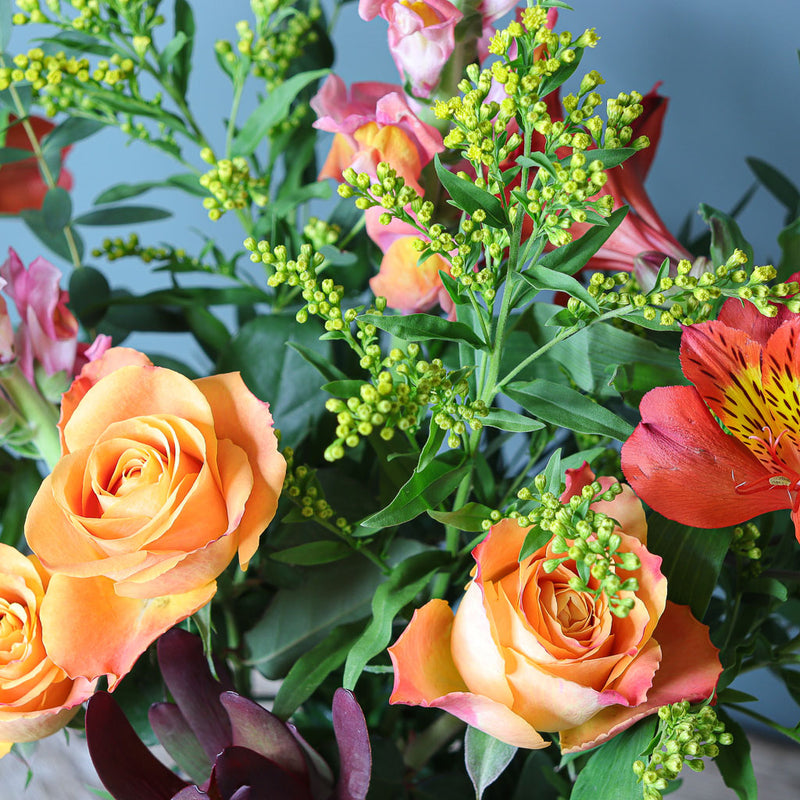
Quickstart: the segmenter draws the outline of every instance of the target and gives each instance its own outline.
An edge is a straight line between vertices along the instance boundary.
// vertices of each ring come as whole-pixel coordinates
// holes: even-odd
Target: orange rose
[[[249,392],[237,372],[192,381],[171,370],[155,367],[138,352],[116,347],[86,366],[62,401],[62,456],[33,499],[25,524],[27,542],[53,576],[42,610],[44,642],[53,660],[74,676],[108,675],[111,687],[130,670],[138,656],[162,633],[206,604],[216,592],[216,578],[237,554],[243,570],[257,549],[260,536],[274,515],[285,472],[285,461],[279,453],[268,407]]]
[[[659,570],[661,560],[645,548],[646,526],[642,506],[628,486],[613,501],[596,503],[591,507],[615,519],[622,543],[618,553],[636,553],[642,566],[621,575],[638,579],[639,590],[619,594],[635,602],[627,617],[613,615],[605,595],[573,590],[569,581],[577,576],[576,562],[568,559],[549,573],[545,565],[554,555],[551,542],[520,562],[518,556],[528,531],[509,519],[497,524],[473,552],[478,567],[455,616],[444,600],[433,600],[419,610],[390,652],[396,673],[391,702],[439,707],[511,745],[538,749],[550,743],[539,732],[559,732],[562,752],[572,752],[593,747],[666,704],[681,700],[700,701],[710,697],[721,669],[717,650],[709,642],[708,629],[695,620],[688,609],[666,601],[666,580]],[[569,470],[565,500],[594,479],[586,464],[582,470]],[[611,479],[602,479],[604,490]],[[590,589],[598,583],[591,577]]]
[[[13,743],[36,740],[47,736],[65,726],[93,691],[94,685],[83,677],[73,680],[48,657],[43,644],[39,613],[48,583],[48,576],[34,556],[26,557],[10,545],[0,544],[0,758],[9,751]]]

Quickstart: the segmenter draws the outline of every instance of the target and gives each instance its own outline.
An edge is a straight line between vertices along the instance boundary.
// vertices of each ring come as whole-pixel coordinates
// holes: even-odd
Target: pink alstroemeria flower
[[[738,524],[766,512],[786,508],[791,509],[796,535],[800,542],[800,405],[795,387],[800,380],[800,317],[781,307],[773,319],[760,314],[752,304],[733,299],[726,301],[717,320],[683,328],[680,357],[685,377],[695,385],[656,388],[647,393],[640,404],[642,420],[622,448],[622,466],[629,483],[644,501],[664,516],[684,524],[712,528]]]
[[[21,368],[27,379],[33,384],[35,363],[41,364],[48,377],[63,371],[70,379],[89,361],[102,355],[112,344],[109,336],[99,335],[91,346],[77,343],[78,321],[67,307],[68,293],[60,288],[61,271],[41,257],[35,259],[27,269],[15,251],[9,247],[9,257],[0,269],[0,275],[7,281],[6,292],[13,300],[21,319],[15,338],[15,351]]]
[[[340,77],[331,74],[310,103],[318,117],[313,127],[337,134],[319,177],[342,180],[342,171],[348,167],[375,176],[377,164],[383,161],[388,162],[407,183],[421,194],[423,190],[418,181],[423,168],[433,159],[434,154],[444,149],[441,134],[433,127],[421,121],[409,106],[400,86],[375,82],[355,83],[348,91]]]
[[[448,0],[418,0],[412,3],[405,0],[359,0],[359,14],[363,20],[370,21],[379,15],[389,23],[388,40],[391,53],[399,72],[410,82],[413,93],[420,97],[428,97],[438,84],[443,70],[455,47],[454,29],[463,16],[462,12]]]

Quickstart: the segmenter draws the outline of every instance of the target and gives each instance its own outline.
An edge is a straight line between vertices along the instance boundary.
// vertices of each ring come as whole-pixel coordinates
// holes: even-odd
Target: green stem
[[[430,726],[409,742],[403,754],[403,759],[406,766],[415,772],[421,769],[433,755],[463,731],[465,727],[465,723],[450,714],[443,713],[440,717]]]
[[[57,182],[53,175],[45,158],[38,139],[29,120],[27,112],[13,83],[9,87],[9,92],[12,98],[17,116],[23,121],[21,123],[25,131],[45,182],[49,190],[57,187]],[[71,225],[67,224],[62,228],[73,265],[76,269],[81,266],[81,260]],[[0,67],[6,68],[5,60],[0,54]]]
[[[782,725],[757,712],[753,711],[745,706],[736,704],[731,704],[731,708],[748,716],[766,725],[776,731],[786,736],[796,742],[800,744],[800,733],[795,729],[789,728]]]

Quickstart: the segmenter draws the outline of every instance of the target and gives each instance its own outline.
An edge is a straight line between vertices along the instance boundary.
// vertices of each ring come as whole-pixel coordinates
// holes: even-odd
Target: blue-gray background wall
[[[800,185],[800,67],[797,50],[800,45],[800,1],[794,0],[667,0],[661,3],[636,0],[574,1],[575,12],[563,12],[559,26],[577,32],[594,26],[602,39],[598,47],[586,55],[581,68],[598,70],[606,79],[605,94],[636,89],[646,93],[658,80],[670,101],[662,138],[648,181],[648,193],[667,224],[674,232],[701,201],[728,211],[754,181],[744,157],[755,156],[777,165],[794,182]],[[180,171],[168,157],[137,142],[127,147],[120,132],[109,130],[75,146],[67,161],[74,178],[73,203],[77,212],[88,210],[94,198],[111,183],[156,179]],[[229,111],[229,84],[218,68],[211,52],[216,38],[236,39],[234,22],[251,17],[248,0],[194,0],[198,29],[190,100],[210,140],[221,147],[224,137],[223,119]],[[338,55],[335,69],[347,83],[366,80],[396,82],[398,77],[386,46],[386,27],[384,21],[361,22],[355,1],[343,9],[334,32]],[[202,245],[201,234],[216,238],[228,252],[241,247],[241,233],[233,218],[211,223],[197,201],[175,193],[153,192],[140,200],[174,210],[173,219],[137,228],[146,243],[170,242],[196,252]],[[754,244],[758,264],[778,258],[776,239],[784,215],[780,205],[761,189],[739,219],[746,237]],[[798,723],[798,707],[762,672],[739,681],[737,687],[763,695],[763,710],[790,726]],[[164,281],[134,262],[123,261],[103,266],[112,284],[140,291]],[[0,220],[0,256],[12,245],[27,262],[42,252],[38,242],[16,221]],[[87,252],[106,235],[126,235],[129,231],[85,228]],[[140,335],[134,345],[175,353],[175,343]],[[17,30],[9,48],[12,53],[26,50],[30,29]],[[200,350],[183,341],[187,358],[202,369]],[[251,95],[242,109],[245,115],[255,101]]]

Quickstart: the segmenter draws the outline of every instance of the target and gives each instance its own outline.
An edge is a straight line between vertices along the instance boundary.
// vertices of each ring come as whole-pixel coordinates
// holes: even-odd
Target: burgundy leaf
[[[210,800],[210,796],[205,792],[199,789],[196,785],[186,787],[172,797],[171,800]]]
[[[256,703],[233,692],[227,692],[220,695],[220,700],[230,719],[233,736],[233,745],[243,747],[258,753],[277,764],[285,771],[293,774],[302,782],[307,783],[308,770],[302,749],[290,731],[280,719]]]
[[[334,780],[334,776],[331,769],[319,753],[305,740],[292,723],[288,722],[285,724],[302,748],[307,764],[311,795],[314,800],[329,800]]]
[[[253,798],[275,798],[281,800],[312,800],[307,787],[295,777],[261,755],[245,748],[235,746],[226,748],[217,758],[212,775],[212,784],[216,784],[223,800],[232,800],[239,789],[249,786]]]
[[[230,800],[256,800],[253,797],[251,787],[247,786],[244,786],[239,789],[231,796]]]
[[[110,794],[117,800],[169,800],[187,784],[154,757],[150,751],[141,741],[114,699],[106,691],[94,693],[88,704],[86,714],[86,733],[89,752],[98,776]]]
[[[148,716],[150,724],[157,738],[181,770],[199,785],[208,779],[212,766],[203,749],[177,706],[172,703],[155,703],[149,709]]]
[[[340,773],[336,789],[336,800],[362,800],[366,797],[370,782],[371,770],[371,751],[367,727],[363,713],[353,694],[346,689],[340,688],[335,691],[332,707],[333,724],[340,757]]]
[[[224,687],[211,675],[200,638],[179,628],[173,628],[161,636],[157,644],[158,659],[164,681],[182,714],[199,741],[209,759],[212,763],[218,754],[233,741],[229,719],[218,698]]]

